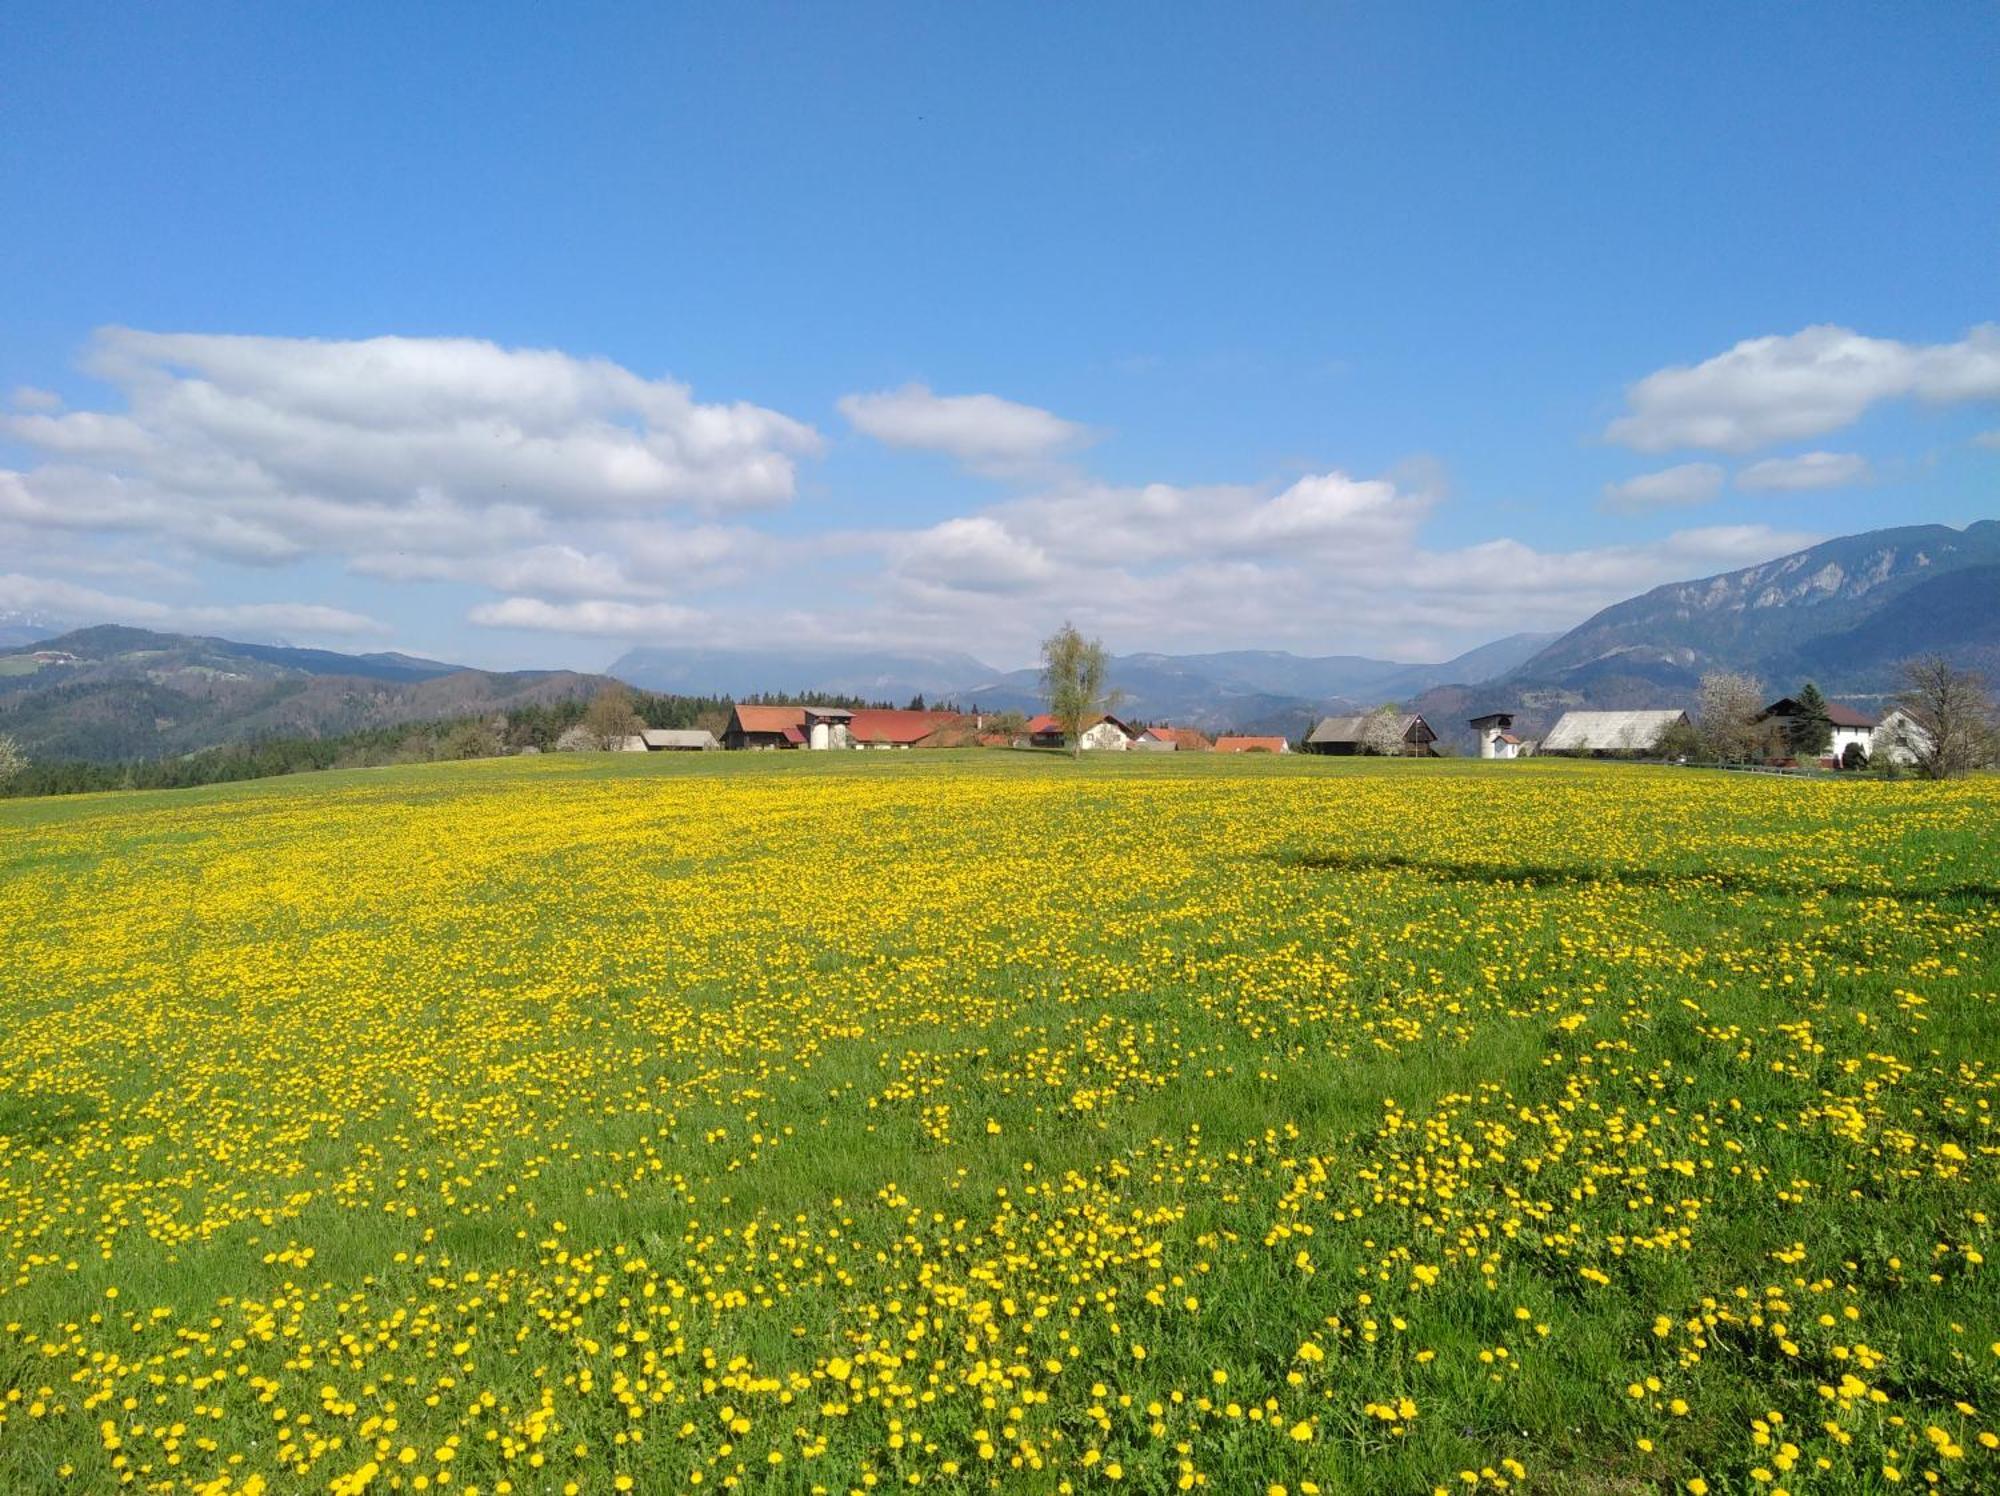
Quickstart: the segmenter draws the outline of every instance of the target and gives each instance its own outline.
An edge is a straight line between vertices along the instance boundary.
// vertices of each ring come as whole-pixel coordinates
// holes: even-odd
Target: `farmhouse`
[[[959,726],[966,721],[964,715],[950,710],[864,709],[853,712],[846,725],[848,737],[852,746],[860,748],[908,748],[926,743],[945,729]]]
[[[1544,754],[1598,757],[1615,756],[1643,756],[1657,751],[1663,737],[1671,728],[1690,726],[1686,712],[1677,710],[1640,710],[1632,711],[1567,711],[1543,739],[1539,751]]]
[[[1825,712],[1832,729],[1830,744],[1823,758],[1838,762],[1849,746],[1856,746],[1872,756],[1872,745],[1879,721],[1872,715],[1840,703],[1826,702]],[[1758,722],[1771,722],[1786,734],[1803,710],[1796,698],[1786,697],[1772,703],[1758,716]]]
[[[723,746],[731,750],[801,748],[807,743],[805,708],[790,706],[759,706],[738,704],[733,707],[731,717],[723,738]]]
[[[1112,716],[1100,715],[1082,732],[1080,745],[1083,750],[1112,751],[1126,751],[1137,734],[1136,730]],[[1062,747],[1068,744],[1063,726],[1052,714],[1044,713],[1032,719],[1027,725],[1028,741],[1035,747]]]
[[[1147,729],[1144,735],[1161,742],[1173,744],[1176,751],[1188,752],[1199,751],[1210,751],[1213,747],[1213,740],[1196,728],[1156,725]]]
[[[1930,748],[1930,738],[1924,727],[1901,708],[1892,708],[1877,724],[1865,747],[1871,762],[1884,761],[1906,766],[1915,764],[1921,751]]]
[[[1282,754],[1291,752],[1288,740],[1281,736],[1220,736],[1214,741],[1213,751],[1219,753],[1267,753]]]
[[[1376,713],[1322,719],[1306,738],[1304,746],[1306,752],[1344,756],[1353,756],[1375,752],[1369,745],[1372,720]],[[1392,756],[1435,757],[1436,733],[1419,713],[1391,714],[1388,719],[1389,729],[1401,746]]]

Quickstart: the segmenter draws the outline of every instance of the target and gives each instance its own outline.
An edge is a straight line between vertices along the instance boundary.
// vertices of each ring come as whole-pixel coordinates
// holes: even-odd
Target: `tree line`
[[[497,711],[320,736],[274,736],[215,746],[177,757],[109,762],[37,758],[25,753],[12,738],[0,734],[0,796],[19,797],[136,789],[170,789],[324,770],[459,760],[559,750],[565,735],[581,727],[603,748],[643,729],[706,729],[721,737],[733,707],[731,698],[636,691],[620,684],[604,688],[593,697],[517,706]],[[842,706],[858,710],[884,704],[823,693],[761,693],[745,700],[766,705]]]

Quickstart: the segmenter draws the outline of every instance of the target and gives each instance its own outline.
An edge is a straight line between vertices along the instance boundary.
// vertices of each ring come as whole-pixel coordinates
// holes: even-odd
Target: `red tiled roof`
[[[1040,735],[1064,730],[1062,725],[1052,714],[1044,713],[1031,719],[1027,724],[1026,731],[1031,735]]]
[[[1196,728],[1156,725],[1146,730],[1162,740],[1174,742],[1181,751],[1205,750],[1211,747],[1211,740]]]
[[[1877,725],[1877,718],[1843,704],[1829,702],[1826,709],[1828,720],[1832,726],[1855,729],[1872,728]]]
[[[807,740],[801,727],[791,726],[784,729],[783,735],[785,740],[795,745],[803,745]]]
[[[1212,750],[1219,753],[1240,753],[1258,751],[1280,753],[1289,751],[1288,740],[1279,736],[1225,736],[1216,738]]]
[[[894,744],[913,743],[927,737],[940,728],[964,720],[961,713],[943,710],[864,709],[855,711],[847,725],[853,741],[862,744],[881,742]]]
[[[802,727],[805,719],[805,709],[797,706],[775,706],[737,705],[734,709],[737,724],[742,731],[756,733],[783,733],[790,729]]]

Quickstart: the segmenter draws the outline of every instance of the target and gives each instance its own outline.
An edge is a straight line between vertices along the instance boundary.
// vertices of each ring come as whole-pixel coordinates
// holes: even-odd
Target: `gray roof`
[[[1367,725],[1375,714],[1367,714],[1325,718],[1316,725],[1306,739],[1306,743],[1357,743],[1363,741]],[[1419,714],[1406,713],[1394,715],[1395,731],[1399,737],[1406,737],[1419,718]]]
[[[647,729],[639,735],[648,750],[699,750],[718,749],[720,745],[712,732],[704,729],[690,730],[675,730]]]
[[[1654,748],[1668,728],[1686,720],[1686,714],[1678,709],[1621,711],[1569,711],[1562,716],[1541,742],[1540,752],[1647,752]]]

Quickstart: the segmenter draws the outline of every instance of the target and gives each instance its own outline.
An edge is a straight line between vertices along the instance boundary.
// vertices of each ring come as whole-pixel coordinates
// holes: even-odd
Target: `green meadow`
[[[1791,1493],[2000,1489],[2000,1297],[1989,1261],[2000,1198],[2000,782],[1796,781],[1622,765],[996,752],[542,757],[316,774],[197,790],[0,802],[0,1491],[19,1492],[1113,1491]]]

